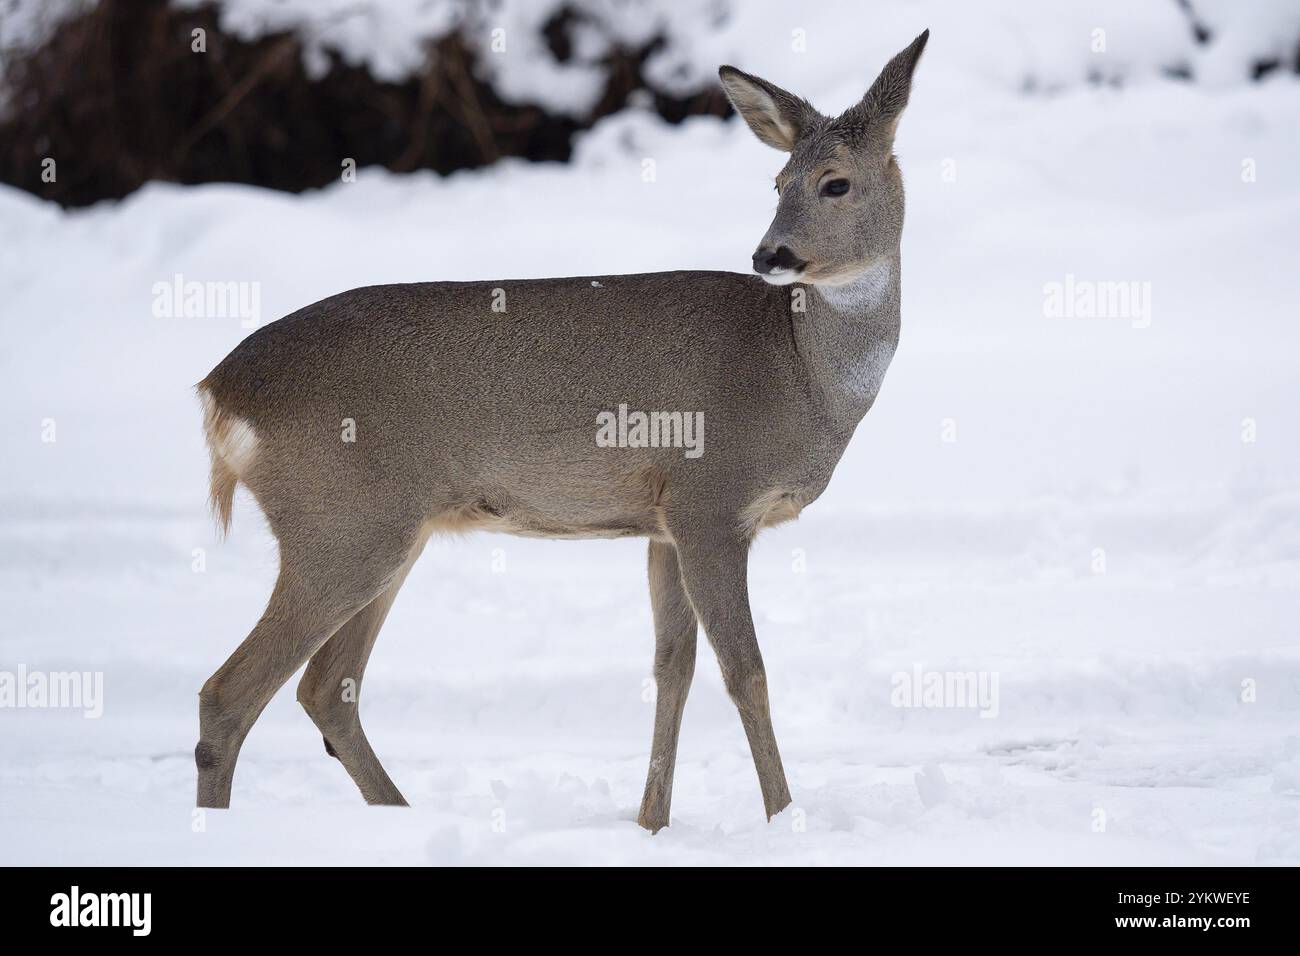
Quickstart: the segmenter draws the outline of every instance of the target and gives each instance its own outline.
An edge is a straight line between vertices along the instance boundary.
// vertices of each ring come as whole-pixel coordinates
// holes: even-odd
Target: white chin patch
[[[801,273],[791,269],[778,269],[771,273],[761,274],[762,279],[770,284],[777,285],[782,285],[791,284],[799,280]]]

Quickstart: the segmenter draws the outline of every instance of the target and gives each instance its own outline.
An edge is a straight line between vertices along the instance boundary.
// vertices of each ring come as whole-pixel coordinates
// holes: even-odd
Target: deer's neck
[[[806,296],[808,306],[803,314],[796,313],[795,330],[797,345],[817,388],[821,391],[834,418],[852,427],[871,407],[899,339],[900,309],[899,258],[896,254],[876,260],[864,273],[852,282],[841,286],[813,286]]]

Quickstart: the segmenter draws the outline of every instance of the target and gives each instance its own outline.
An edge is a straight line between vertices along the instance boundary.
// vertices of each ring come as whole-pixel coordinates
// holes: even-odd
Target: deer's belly
[[[662,499],[665,483],[652,469],[623,480],[606,482],[600,488],[584,483],[580,490],[571,484],[560,480],[550,492],[537,488],[518,488],[511,491],[493,490],[441,511],[426,522],[426,532],[457,533],[480,530],[537,538],[570,539],[646,537],[661,539],[666,537]]]
[[[665,538],[665,530],[656,515],[628,515],[605,518],[569,518],[526,511],[501,511],[491,508],[470,506],[443,513],[425,522],[426,533],[465,533],[478,530],[509,534],[524,537],[558,539],[577,539],[643,537]]]
[[[761,529],[795,519],[824,490],[831,469],[819,470],[800,481],[775,484],[760,492],[729,502],[715,484],[702,487],[653,466],[596,481],[555,481],[551,487],[514,485],[485,490],[440,510],[426,521],[426,533],[464,533],[479,530],[536,538],[571,539],[642,537],[670,541],[669,516],[674,507],[694,512],[691,499],[698,496],[711,502],[710,509],[732,522],[739,533],[752,536]]]

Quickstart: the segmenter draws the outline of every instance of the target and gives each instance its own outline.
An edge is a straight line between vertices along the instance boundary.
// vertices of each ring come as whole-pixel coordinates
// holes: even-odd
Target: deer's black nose
[[[766,247],[760,247],[752,256],[754,270],[760,274],[770,274],[779,269],[798,269],[807,264],[798,257],[786,246],[780,246],[774,250]]]

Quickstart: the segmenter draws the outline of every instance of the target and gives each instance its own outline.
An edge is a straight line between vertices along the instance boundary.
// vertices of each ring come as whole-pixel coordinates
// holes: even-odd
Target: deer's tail
[[[251,424],[221,406],[210,381],[206,379],[196,387],[203,410],[203,430],[211,462],[209,495],[210,507],[223,537],[229,532],[235,489],[256,457],[258,438]]]

